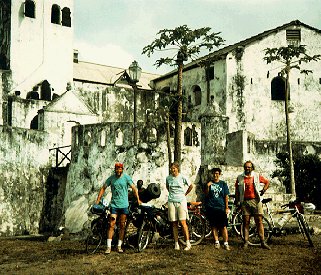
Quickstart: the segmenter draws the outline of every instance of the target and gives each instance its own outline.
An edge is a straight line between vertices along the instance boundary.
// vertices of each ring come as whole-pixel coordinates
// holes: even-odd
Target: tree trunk
[[[290,177],[290,187],[291,193],[295,198],[296,194],[295,185],[294,168],[292,151],[292,147],[290,131],[290,127],[289,110],[289,103],[288,99],[289,95],[289,75],[290,73],[288,69],[286,72],[286,83],[285,102],[285,108],[286,122],[287,142],[287,147],[289,155],[289,159]]]
[[[178,67],[178,74],[177,95],[177,114],[175,122],[175,126],[174,147],[174,161],[176,161],[181,164],[181,142],[182,122],[182,86],[183,66],[183,62],[179,62]]]
[[[170,133],[170,123],[169,114],[167,111],[166,116],[166,128],[167,142],[168,156],[168,160],[169,164],[168,162],[169,174],[170,172],[170,166],[172,162],[172,154],[171,150]]]

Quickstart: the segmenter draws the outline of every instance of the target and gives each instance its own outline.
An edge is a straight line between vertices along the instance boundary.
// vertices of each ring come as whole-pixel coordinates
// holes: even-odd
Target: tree
[[[149,57],[156,51],[174,50],[174,54],[170,57],[161,58],[156,61],[154,65],[158,67],[164,64],[178,67],[178,78],[177,91],[175,96],[177,104],[177,111],[175,119],[174,153],[174,160],[180,163],[181,161],[181,142],[182,120],[182,80],[184,63],[190,59],[195,60],[203,49],[211,50],[215,47],[218,47],[224,43],[224,40],[218,35],[221,33],[210,32],[211,28],[206,27],[193,30],[187,27],[187,24],[173,29],[165,29],[161,30],[156,34],[160,36],[154,40],[151,44],[144,47],[142,53],[147,55]]]
[[[298,153],[293,156],[294,159],[295,177],[297,198],[301,201],[314,203],[318,209],[321,209],[321,179],[319,175],[321,168],[321,160],[317,154],[311,154],[303,155],[302,153]],[[272,177],[277,177],[281,178],[287,190],[290,190],[291,184],[289,174],[290,167],[289,164],[289,157],[288,153],[278,153],[276,161],[275,161],[277,168],[272,174]]]
[[[285,102],[285,116],[286,122],[287,144],[287,148],[289,156],[290,187],[291,195],[296,196],[295,185],[294,168],[292,150],[292,145],[290,131],[289,108],[289,91],[290,87],[289,83],[290,73],[292,69],[298,69],[302,73],[307,74],[312,72],[311,70],[307,70],[301,69],[301,64],[310,62],[320,60],[320,55],[309,56],[307,53],[306,46],[304,45],[294,46],[296,45],[288,45],[287,47],[271,48],[265,48],[265,55],[264,59],[268,64],[277,61],[283,64],[280,74],[286,76]]]

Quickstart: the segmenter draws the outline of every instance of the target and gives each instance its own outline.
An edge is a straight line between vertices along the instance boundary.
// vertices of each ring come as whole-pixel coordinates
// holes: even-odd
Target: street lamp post
[[[137,93],[138,87],[137,89],[137,84],[140,78],[142,70],[138,64],[138,62],[137,61],[133,61],[128,70],[129,71],[130,85],[132,86],[134,94],[134,109],[133,113],[134,127],[134,144],[137,145]]]

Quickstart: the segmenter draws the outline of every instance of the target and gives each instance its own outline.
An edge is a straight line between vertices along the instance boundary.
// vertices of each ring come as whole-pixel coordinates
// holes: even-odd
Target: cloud
[[[113,44],[97,45],[91,44],[87,42],[81,41],[75,41],[74,48],[78,50],[79,54],[79,60],[89,62],[111,66],[123,68],[127,68],[131,63],[134,59],[133,55],[128,52],[118,45]]]

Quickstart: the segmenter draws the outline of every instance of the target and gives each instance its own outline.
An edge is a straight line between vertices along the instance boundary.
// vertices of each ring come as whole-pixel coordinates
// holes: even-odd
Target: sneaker
[[[270,246],[268,246],[264,241],[263,243],[262,241],[261,246],[263,249],[271,250]]]
[[[122,248],[120,247],[122,246],[118,246],[117,249],[118,254],[119,253],[123,253],[124,252]]]
[[[219,243],[215,243],[214,245],[215,249],[220,249],[220,244]]]
[[[186,251],[190,250],[191,248],[191,244],[189,244],[183,249]]]
[[[105,254],[110,254],[111,252],[111,247],[107,247],[106,252],[105,250]]]
[[[231,250],[229,245],[227,244],[225,244],[224,247],[225,250],[230,251]]]
[[[244,242],[242,246],[243,249],[247,249],[248,247],[248,242]]]

